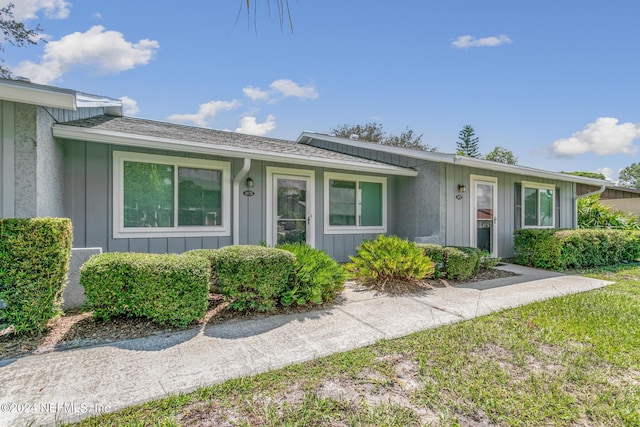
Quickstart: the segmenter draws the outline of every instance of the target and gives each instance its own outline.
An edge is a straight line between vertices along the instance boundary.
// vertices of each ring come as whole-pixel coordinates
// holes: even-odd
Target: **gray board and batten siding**
[[[471,191],[464,192],[461,199],[456,199],[458,183],[469,189],[471,184],[470,179],[471,175],[478,175],[488,177],[497,178],[498,211],[496,217],[498,256],[505,258],[510,258],[514,256],[513,244],[514,230],[521,228],[521,181],[528,181],[543,184],[550,184],[555,186],[555,228],[574,228],[574,198],[575,184],[568,181],[561,181],[539,178],[456,165],[446,164],[446,180],[449,184],[445,188],[445,194],[447,218],[446,225],[447,245],[458,246],[468,246],[470,243]]]
[[[393,165],[413,169],[419,172],[416,177],[396,177],[394,184],[389,186],[389,195],[394,203],[390,203],[394,221],[389,221],[388,234],[393,234],[406,239],[439,244],[446,244],[446,212],[440,208],[443,204],[445,191],[445,165],[434,161],[430,161],[392,153],[357,147],[319,139],[313,139],[312,146]]]
[[[113,238],[113,151],[123,151],[180,157],[225,161],[231,162],[231,177],[235,176],[243,167],[243,159],[184,152],[130,147],[101,143],[72,140],[64,140],[66,152],[65,199],[65,213],[71,218],[74,229],[73,247],[98,247],[108,252],[179,253],[193,249],[216,248],[232,245],[233,236],[193,237],[123,238]],[[315,245],[339,261],[348,261],[348,256],[355,253],[355,249],[364,239],[375,238],[375,234],[324,234],[324,172],[345,172],[336,169],[304,166],[276,162],[253,160],[249,172],[245,175],[254,181],[253,196],[240,195],[239,244],[259,244],[266,241],[267,226],[266,221],[266,167],[313,170],[315,174]],[[389,191],[387,210],[388,231],[394,234],[394,202],[393,191]],[[387,188],[392,188],[399,177],[387,176]],[[245,188],[243,182],[240,187],[241,195]]]
[[[377,149],[374,143],[371,149],[363,147],[359,143],[343,144],[330,139],[314,138],[307,142],[313,146],[403,167],[410,167],[419,171],[417,177],[398,177],[393,190],[396,203],[394,211],[396,222],[389,227],[399,236],[411,240],[454,246],[469,246],[471,242],[471,191],[459,194],[458,187],[459,183],[469,189],[472,175],[497,178],[498,211],[496,217],[498,256],[505,258],[514,257],[513,244],[514,230],[521,228],[521,181],[555,185],[556,221],[555,228],[575,228],[575,198],[576,184],[571,182],[530,176],[523,174],[503,172],[436,161],[439,156],[451,156],[433,152],[434,162],[424,159]],[[405,153],[409,150],[401,150]]]

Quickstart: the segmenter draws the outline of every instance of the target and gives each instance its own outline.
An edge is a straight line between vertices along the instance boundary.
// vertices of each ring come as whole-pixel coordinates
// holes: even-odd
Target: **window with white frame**
[[[114,237],[177,237],[230,235],[230,164],[226,162],[125,152],[113,152],[114,174]]]
[[[522,186],[523,226],[533,228],[553,228],[555,225],[555,186],[547,184],[523,181]]]
[[[386,232],[386,177],[361,176],[333,173],[325,173],[325,234],[377,232]]]

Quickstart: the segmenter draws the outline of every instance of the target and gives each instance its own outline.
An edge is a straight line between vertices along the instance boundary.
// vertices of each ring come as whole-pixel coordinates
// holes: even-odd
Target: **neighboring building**
[[[576,226],[577,185],[601,192],[604,181],[448,154],[403,149],[306,132],[295,142],[127,117],[122,117],[121,101],[53,87],[0,79],[0,160],[2,167],[0,186],[2,217],[62,216],[71,218],[74,228],[74,249],[99,248],[103,251],[180,252],[198,248],[215,248],[227,245],[304,241],[345,262],[361,241],[383,232],[418,241],[481,247],[500,257],[513,257],[513,231],[521,227],[572,228]]]
[[[605,191],[601,194],[600,199],[601,203],[610,207],[616,210],[631,214],[640,217],[640,189],[636,189],[614,186],[608,186]]]

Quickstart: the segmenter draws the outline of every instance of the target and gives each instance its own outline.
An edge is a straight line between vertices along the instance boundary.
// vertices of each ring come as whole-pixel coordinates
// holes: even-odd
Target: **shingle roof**
[[[350,165],[358,165],[371,168],[371,172],[379,172],[383,170],[399,172],[403,170],[409,174],[412,170],[375,161],[291,141],[190,126],[176,124],[129,117],[118,117],[104,115],[54,125],[54,134],[71,127],[78,129],[85,129],[93,135],[122,135],[134,136],[144,139],[154,139],[166,141],[176,141],[183,145],[191,143],[204,144],[213,148],[244,150],[255,153],[276,154],[280,157],[304,158],[314,161],[327,161],[332,164],[327,167],[337,167],[342,163],[346,166],[341,169],[348,169]]]
[[[444,163],[455,164],[476,168],[525,176],[529,176],[585,184],[600,187],[611,183],[606,181],[592,178],[573,175],[559,172],[555,172],[519,165],[511,165],[493,161],[454,154],[450,154],[395,147],[342,138],[318,133],[304,131],[298,139],[299,144],[312,145],[319,141],[328,141],[339,145],[363,148],[367,150],[390,153],[406,157]]]

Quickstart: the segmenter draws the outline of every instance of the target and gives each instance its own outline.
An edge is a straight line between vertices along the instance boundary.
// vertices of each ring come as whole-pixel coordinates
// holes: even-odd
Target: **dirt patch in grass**
[[[227,402],[216,400],[193,403],[182,408],[175,418],[180,425],[201,427],[210,425],[229,426],[237,422],[243,425],[277,425],[273,419],[283,419],[289,409],[303,407],[313,411],[314,402],[332,401],[337,402],[333,409],[328,409],[326,415],[331,421],[331,426],[353,425],[354,418],[359,414],[380,407],[390,407],[403,408],[412,412],[421,425],[439,425],[439,414],[430,409],[416,404],[413,399],[413,393],[422,387],[418,368],[412,355],[392,354],[378,357],[373,364],[379,366],[385,373],[370,367],[365,368],[354,375],[343,375],[326,378],[320,383],[311,385],[303,380],[291,384],[284,390],[254,394],[250,399],[234,398]]]
[[[92,317],[92,312],[70,311],[65,315],[50,322],[46,332],[39,335],[19,335],[9,334],[0,336],[0,360],[17,358],[32,354],[39,354],[61,350],[107,344],[120,341],[167,333],[177,332],[178,329],[157,324],[144,318],[117,317],[104,321]],[[334,302],[320,305],[280,307],[272,313],[238,312],[228,308],[221,295],[211,294],[207,315],[197,323],[193,324],[192,328],[202,328],[208,325],[223,323],[232,319],[241,320],[252,319],[277,314],[291,314],[322,310],[344,302],[340,295]],[[417,287],[405,289],[404,293],[413,293],[436,287],[455,285],[460,282],[447,282],[436,278],[417,283]],[[513,273],[498,269],[481,271],[474,277],[464,282],[484,280],[513,275]]]

